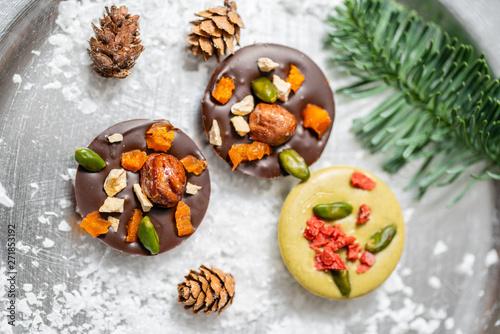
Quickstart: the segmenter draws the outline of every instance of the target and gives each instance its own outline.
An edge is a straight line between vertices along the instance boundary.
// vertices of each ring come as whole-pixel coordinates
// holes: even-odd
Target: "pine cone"
[[[235,293],[235,281],[232,275],[226,274],[220,270],[212,267],[210,269],[203,265],[201,265],[198,272],[191,270],[189,274],[185,276],[186,280],[178,285],[178,291],[179,295],[178,302],[184,303],[184,308],[188,309],[192,308],[195,314],[203,310],[206,314],[218,311],[218,315],[227,308],[232,303]]]
[[[194,15],[201,17],[202,19],[191,22],[195,26],[191,28],[192,33],[188,35],[187,41],[191,44],[190,49],[194,55],[203,55],[205,62],[210,56],[215,55],[220,62],[220,56],[227,54],[226,53],[227,48],[234,55],[234,39],[236,39],[237,44],[240,45],[240,29],[245,27],[239,15],[236,11],[236,5],[234,1],[230,0],[225,0],[224,7],[219,6],[205,10]]]
[[[92,37],[89,41],[90,49],[88,49],[89,55],[94,64],[93,68],[95,72],[104,77],[126,78],[130,73],[128,70],[134,66],[136,60],[140,54],[145,48],[140,44],[141,40],[137,37],[140,34],[138,21],[139,15],[130,16],[127,6],[116,7],[114,4],[111,8],[105,7],[107,14],[100,20],[100,29],[92,23],[93,29],[96,37]]]

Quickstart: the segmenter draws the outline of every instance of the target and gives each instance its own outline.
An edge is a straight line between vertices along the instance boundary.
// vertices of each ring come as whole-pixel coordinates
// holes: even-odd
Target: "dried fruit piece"
[[[109,197],[112,197],[118,193],[125,188],[127,184],[126,175],[126,171],[123,169],[112,169],[106,178],[104,184],[104,189],[106,193]]]
[[[367,176],[355,170],[351,177],[351,183],[353,187],[365,190],[371,190],[375,188],[376,184],[376,183]]]
[[[97,172],[103,169],[106,165],[103,159],[95,152],[87,148],[80,148],[75,151],[74,157],[76,161],[86,170],[90,172]]]
[[[304,110],[302,115],[303,119],[303,126],[310,129],[314,130],[317,134],[319,139],[321,138],[332,122],[327,111],[317,106],[312,104],[308,104]]]
[[[291,66],[288,77],[287,76],[286,82],[290,83],[291,85],[291,89],[295,92],[299,89],[301,85],[305,78],[300,71],[295,65],[291,65]]]
[[[365,204],[362,204],[359,209],[357,217],[357,224],[363,224],[369,221],[370,217],[371,210],[369,206]]]
[[[141,169],[147,158],[147,153],[141,150],[137,149],[135,150],[129,151],[122,154],[121,159],[121,164],[124,169],[131,171],[136,172]]]
[[[209,143],[215,146],[221,146],[222,144],[222,139],[218,122],[214,119],[212,123],[212,126],[209,132]]]
[[[127,229],[127,233],[126,242],[136,242],[138,239],[138,229],[142,219],[143,218],[143,214],[141,210],[137,209],[135,209],[133,215],[129,221],[126,227]]]
[[[186,182],[186,176],[184,167],[180,161],[174,156],[162,153],[154,153],[149,155],[146,162],[141,170],[140,181],[142,192],[155,204],[166,207],[174,207],[182,198],[185,190]]]
[[[110,216],[108,218],[108,222],[110,222],[112,229],[113,227],[114,232],[117,232],[119,226],[120,220],[114,217]]]
[[[215,89],[212,94],[213,98],[215,99],[222,104],[226,104],[228,102],[232,95],[232,93],[235,88],[234,81],[232,78],[224,77],[225,78],[221,78],[217,84]]]
[[[259,103],[249,117],[250,137],[255,140],[274,146],[280,145],[288,141],[296,131],[297,123],[295,116],[287,110],[281,106],[276,104],[271,104]]]
[[[258,59],[257,64],[259,68],[260,71],[265,72],[269,72],[274,69],[278,67],[279,67],[279,63],[274,62],[272,59],[266,57],[262,57]]]
[[[195,195],[196,195],[198,191],[202,189],[202,187],[191,183],[189,182],[187,182],[186,190],[186,194]]]
[[[167,123],[154,123],[146,133],[146,140],[148,148],[157,151],[167,152],[170,148],[175,136],[174,128],[171,124]]]
[[[153,205],[149,200],[144,194],[142,191],[140,184],[137,183],[133,185],[133,189],[135,193],[137,198],[139,201],[141,205],[143,213],[144,212],[148,212],[152,209]]]
[[[190,172],[195,174],[196,175],[200,175],[205,170],[207,166],[207,162],[204,160],[199,159],[191,155],[188,155],[180,160],[187,172]]]
[[[289,95],[291,91],[291,84],[282,79],[278,76],[277,75],[273,75],[273,85],[275,86],[277,94],[277,98],[281,101],[283,102],[287,102],[288,100]]]
[[[359,247],[359,243],[355,242],[354,243],[347,245],[347,259],[350,261],[356,261],[359,257],[359,255],[362,249],[363,248]]]
[[[119,133],[115,133],[107,137],[109,143],[115,143],[123,141],[123,135]]]
[[[111,227],[111,222],[102,218],[98,211],[93,212],[88,214],[82,221],[80,225],[83,228],[94,238],[99,235],[107,233],[110,225]]]
[[[253,111],[254,107],[254,99],[252,95],[247,95],[247,96],[240,101],[240,102],[236,103],[231,107],[231,111],[234,115],[241,116],[245,116]]]
[[[156,231],[153,224],[148,216],[144,216],[141,221],[139,225],[137,233],[139,239],[142,244],[150,253],[154,255],[159,252],[159,239]]]
[[[360,258],[360,260],[361,264],[357,266],[356,271],[359,274],[363,273],[367,271],[372,267],[376,260],[376,256],[368,251],[365,251]]]
[[[236,116],[231,118],[231,121],[233,125],[236,132],[241,136],[244,136],[251,131],[249,125],[245,119],[241,116]]]
[[[177,206],[175,213],[175,217],[176,225],[178,236],[183,236],[188,235],[194,232],[194,229],[191,223],[191,216],[190,209],[188,205],[181,201],[180,201]]]
[[[121,198],[111,197],[107,197],[102,206],[99,208],[99,212],[112,213],[116,212],[121,213],[123,212],[125,199]]]
[[[233,171],[241,162],[262,159],[264,155],[268,155],[272,153],[271,147],[268,144],[256,141],[252,142],[254,143],[248,144],[234,144],[228,152],[230,159],[233,164]]]

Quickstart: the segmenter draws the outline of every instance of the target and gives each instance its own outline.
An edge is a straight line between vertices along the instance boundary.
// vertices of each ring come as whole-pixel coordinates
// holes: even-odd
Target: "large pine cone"
[[[141,40],[138,37],[140,33],[139,30],[138,15],[131,16],[126,6],[117,7],[113,5],[111,8],[105,7],[107,14],[100,20],[100,28],[92,23],[93,29],[96,37],[92,37],[89,41],[90,47],[88,50],[90,57],[94,63],[93,70],[103,77],[108,77],[125,78],[130,74],[129,70],[134,66],[136,60],[145,47],[140,44]]]
[[[178,301],[184,304],[185,309],[192,309],[195,314],[203,310],[206,314],[218,311],[219,314],[232,304],[235,293],[235,281],[232,275],[226,274],[220,270],[212,267],[210,269],[203,265],[201,265],[198,272],[191,270],[189,274],[185,276],[186,280],[178,285],[178,290],[179,296]]]
[[[224,6],[219,6],[205,10],[194,15],[201,17],[202,19],[191,22],[195,26],[191,28],[192,33],[188,35],[187,41],[191,44],[190,48],[194,55],[203,55],[205,62],[214,54],[220,62],[220,56],[225,55],[227,49],[234,55],[234,39],[236,39],[237,44],[240,45],[240,29],[245,27],[239,15],[236,11],[236,5],[234,1],[230,0],[225,0]]]

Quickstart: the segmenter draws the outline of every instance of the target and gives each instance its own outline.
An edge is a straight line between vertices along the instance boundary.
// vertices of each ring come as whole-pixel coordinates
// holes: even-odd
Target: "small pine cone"
[[[235,293],[235,281],[232,275],[225,273],[218,269],[211,267],[210,269],[203,265],[201,265],[198,272],[191,270],[189,274],[185,276],[186,280],[178,285],[178,294],[179,292],[178,302],[183,303],[185,309],[192,309],[195,314],[203,310],[206,314],[218,311],[219,314],[232,304]]]
[[[111,8],[105,7],[106,13],[100,21],[100,28],[92,23],[95,36],[89,40],[90,48],[88,52],[94,64],[93,68],[95,72],[104,77],[126,78],[130,73],[129,69],[135,65],[135,61],[145,48],[140,44],[141,40],[138,37],[140,33],[139,30],[138,15],[130,16],[127,6],[116,7],[114,4]]]
[[[234,40],[236,39],[237,45],[240,45],[240,29],[244,28],[244,24],[236,10],[236,5],[234,1],[230,0],[225,0],[224,5],[211,8],[195,14],[202,18],[196,21],[190,22],[194,25],[191,29],[192,33],[188,35],[187,41],[191,44],[190,49],[194,55],[202,55],[206,62],[210,56],[215,55],[220,62],[220,56],[225,55],[228,49],[234,55]]]

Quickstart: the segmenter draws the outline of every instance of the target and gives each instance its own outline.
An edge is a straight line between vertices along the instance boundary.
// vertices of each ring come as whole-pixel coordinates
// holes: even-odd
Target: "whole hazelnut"
[[[297,124],[295,116],[281,106],[276,104],[271,104],[259,103],[251,114],[249,118],[250,136],[252,139],[266,143],[272,146],[277,146],[282,144],[289,140],[296,130]]]
[[[182,199],[186,185],[186,177],[185,170],[181,162],[175,157],[171,155],[162,153],[154,153],[149,155],[140,172],[140,183],[142,191],[154,204],[165,207],[173,207]]]

